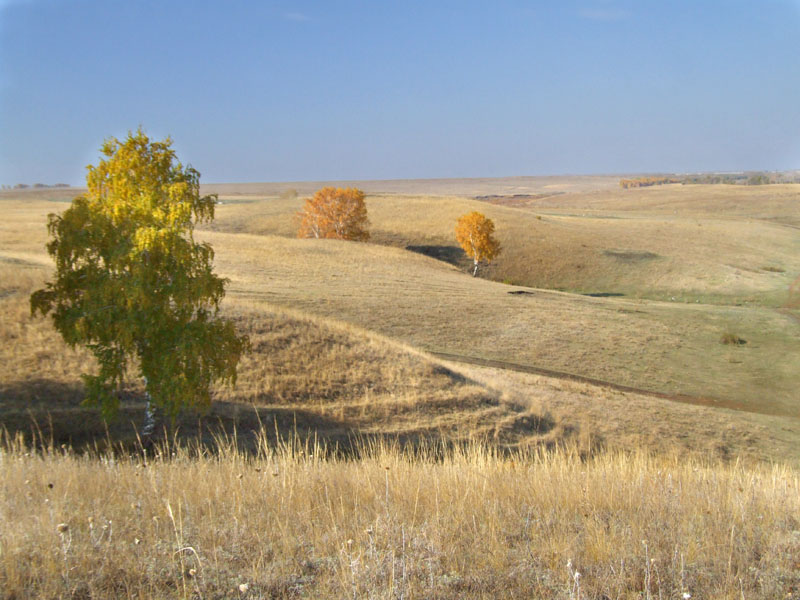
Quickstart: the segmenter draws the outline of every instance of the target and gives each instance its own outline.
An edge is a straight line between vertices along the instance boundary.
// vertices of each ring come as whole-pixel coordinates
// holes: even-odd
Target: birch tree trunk
[[[147,389],[147,378],[144,377],[146,401],[146,406],[143,424],[141,433],[143,437],[148,438],[152,436],[155,430],[156,421],[155,416],[155,408],[153,405],[151,397]]]

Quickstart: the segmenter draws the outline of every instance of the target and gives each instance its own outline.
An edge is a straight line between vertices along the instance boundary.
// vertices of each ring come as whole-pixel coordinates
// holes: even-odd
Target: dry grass
[[[8,440],[0,453],[0,595],[7,600],[32,597],[209,598],[472,598],[523,597],[576,599],[601,598],[660,598],[769,599],[794,597],[800,585],[800,480],[794,471],[779,467],[748,469],[733,465],[651,458],[644,454],[606,454],[584,462],[572,453],[526,453],[502,458],[485,446],[411,456],[387,446],[372,446],[356,461],[321,460],[315,447],[266,449],[257,457],[242,455],[224,440],[212,455],[164,445],[153,454],[81,456],[57,447],[39,454]]]
[[[796,388],[800,357],[795,351],[800,325],[789,315],[760,307],[732,307],[579,296],[540,290],[520,289],[470,277],[453,267],[415,253],[380,246],[208,232],[204,237],[218,250],[217,263],[220,272],[232,279],[230,296],[298,308],[304,311],[346,321],[423,349],[528,364],[650,390],[693,395],[724,406],[773,414],[797,416]],[[736,349],[719,344],[720,334],[731,327],[750,343]]]
[[[788,287],[800,272],[800,262],[796,250],[800,233],[800,185],[750,186],[673,186],[623,191],[561,194],[511,207],[494,205],[461,197],[374,194],[367,199],[373,243],[413,248],[445,259],[466,269],[469,262],[455,243],[453,229],[458,217],[473,210],[481,211],[494,220],[505,251],[485,274],[492,279],[534,287],[685,302],[779,306],[787,300]],[[303,201],[253,196],[254,202],[221,205],[214,231],[294,237],[297,227],[292,217]]]
[[[800,225],[800,210],[796,204],[800,189],[797,185],[779,184],[762,186],[709,185],[672,185],[626,190],[596,189],[557,197],[537,199],[528,204],[528,208],[559,212],[577,212],[591,214],[626,214],[631,216],[656,215],[681,219],[708,217],[731,220],[760,221]]]
[[[705,458],[730,462],[739,461],[749,464],[760,462],[784,462],[800,468],[800,418],[764,415],[715,407],[693,405],[565,380],[492,368],[458,365],[453,369],[490,390],[502,391],[501,399],[512,405],[519,404],[525,406],[531,414],[541,415],[543,421],[553,423],[561,430],[560,439],[577,444],[584,452],[625,451],[639,447],[661,455],[671,455],[697,459]],[[522,437],[517,444],[521,446],[535,445],[539,441],[534,437]]]
[[[359,328],[252,301],[228,299],[225,310],[251,338],[254,351],[243,359],[236,389],[217,389],[216,402],[202,419],[186,414],[176,424],[182,438],[201,436],[207,441],[216,432],[237,430],[242,446],[254,448],[254,434],[265,423],[285,433],[316,436],[347,446],[354,436],[413,441],[421,439],[462,440],[481,439],[510,448],[574,445],[589,454],[605,449],[645,448],[661,453],[761,461],[778,460],[800,465],[800,420],[678,403],[579,383],[495,369],[469,367],[435,360]],[[119,419],[106,425],[95,411],[79,405],[84,393],[77,373],[91,371],[94,363],[86,351],[68,349],[46,320],[29,317],[26,291],[1,299],[3,343],[0,349],[0,422],[14,431],[40,431],[57,444],[90,445],[110,434],[114,439],[133,441],[144,410],[143,392],[135,377],[126,391]],[[26,280],[19,275],[14,279],[20,287]]]
[[[241,361],[236,389],[220,388],[215,395],[217,401],[201,420],[185,414],[176,426],[183,436],[207,435],[221,424],[229,431],[238,426],[244,442],[252,445],[252,432],[265,423],[277,423],[284,432],[318,433],[326,439],[346,444],[352,435],[408,439],[444,437],[450,441],[480,437],[508,444],[540,432],[534,427],[538,419],[523,406],[500,401],[500,393],[473,382],[416,351],[354,327],[244,300],[226,303],[226,312],[250,338],[254,350]],[[5,269],[6,296],[0,299],[0,423],[14,430],[41,430],[57,443],[89,444],[104,437],[109,425],[114,438],[132,440],[144,410],[143,389],[132,373],[131,386],[124,391],[120,418],[107,426],[96,412],[80,406],[83,395],[79,374],[96,368],[89,352],[67,348],[47,320],[31,317],[27,299],[32,289],[41,284],[40,270]],[[550,444],[560,439],[561,429],[547,427],[540,440]],[[529,423],[527,431],[516,431],[521,421]]]
[[[595,298],[511,287],[471,278],[450,265],[398,248],[205,231],[204,236],[215,245],[219,271],[232,279],[227,307],[242,319],[245,329],[265,336],[241,379],[238,396],[226,396],[225,419],[241,401],[247,405],[260,396],[262,406],[307,406],[310,395],[327,395],[326,386],[356,383],[337,395],[338,410],[350,417],[363,405],[376,407],[367,417],[390,431],[399,431],[388,423],[402,412],[410,419],[399,427],[418,432],[411,409],[386,408],[378,420],[378,405],[366,382],[408,380],[408,370],[396,377],[390,372],[403,361],[356,351],[364,342],[335,342],[349,350],[330,363],[316,361],[329,336],[326,327],[295,316],[281,326],[281,306],[336,319],[419,348],[539,366],[660,392],[690,394],[696,403],[788,417],[792,433],[797,415],[797,375],[800,359],[795,347],[800,328],[793,316],[757,306],[734,307],[641,301],[624,298]],[[22,414],[39,397],[74,405],[81,394],[76,373],[85,367],[86,355],[67,353],[46,321],[31,321],[27,316],[25,295],[50,271],[43,249],[46,233],[43,225],[47,211],[63,209],[63,204],[27,199],[23,201],[4,200],[5,218],[0,225],[0,259],[4,260],[0,291],[5,297],[0,335],[5,335],[0,378],[7,390],[12,387]],[[401,385],[384,397],[416,398],[405,405],[413,408],[427,392],[434,399],[441,384],[433,384],[424,368],[415,383]],[[260,215],[262,203],[222,208],[219,227],[229,228],[231,215]],[[429,217],[439,223],[460,199],[432,202]],[[719,344],[720,336],[730,329],[749,342],[738,347]],[[395,215],[388,222],[399,223],[405,199],[385,200]],[[707,432],[689,423],[687,440],[706,440]],[[460,397],[458,393],[443,401],[437,426],[444,425],[448,403]],[[771,436],[788,437],[777,422],[767,420]],[[488,405],[477,410],[479,394],[467,393],[478,413],[492,414]],[[278,340],[296,340],[283,355]],[[792,459],[778,443],[775,458]],[[267,333],[272,326],[283,331],[280,338]],[[736,442],[721,443],[737,454]],[[315,341],[304,332],[321,331]],[[285,207],[274,214],[292,217]],[[126,422],[138,417],[125,413]],[[320,381],[311,385],[309,374]],[[278,222],[273,214],[265,222]]]
[[[245,198],[257,196],[268,197],[277,197],[289,190],[295,190],[301,195],[309,195],[322,187],[356,187],[370,194],[377,193],[386,193],[403,195],[426,194],[436,196],[460,196],[532,194],[580,193],[602,190],[614,190],[619,188],[619,178],[614,176],[596,175],[585,176],[523,176],[496,178],[434,179],[408,180],[326,181],[308,182],[254,183],[202,184],[201,193],[214,193],[232,198]]]
[[[209,415],[181,418],[173,441],[147,450],[109,440],[132,440],[143,413],[141,389],[132,381],[118,422],[105,425],[95,412],[80,406],[79,372],[94,368],[87,352],[67,349],[46,320],[30,318],[26,299],[52,268],[43,250],[45,214],[65,206],[35,195],[4,195],[0,228],[0,421],[19,434],[0,443],[0,598],[292,598],[640,598],[790,598],[800,593],[800,479],[794,467],[769,465],[775,461],[800,465],[800,421],[797,417],[798,320],[764,306],[720,306],[613,298],[592,298],[474,280],[457,268],[398,247],[291,239],[293,198],[222,205],[215,229],[201,234],[216,247],[218,271],[232,280],[224,309],[254,341],[235,390],[220,390]],[[606,248],[608,236],[638,223],[640,240],[659,239],[651,225],[676,197],[634,196],[629,208],[614,194],[559,196],[568,203],[535,220],[547,198],[527,217],[528,203],[515,208],[482,204],[485,212],[510,226],[517,220],[519,241],[531,223],[540,239],[566,240],[564,256],[584,241],[611,251],[602,258],[632,272],[643,252],[666,252],[630,242]],[[696,267],[713,275],[721,262],[751,259],[769,277],[794,277],[797,265],[784,247],[797,241],[788,227],[763,221],[793,218],[774,203],[750,229],[739,214],[733,230],[709,213],[701,223],[722,237],[683,236],[674,243],[719,253]],[[454,197],[381,197],[370,206],[376,236],[387,245],[441,245],[451,213],[476,202]],[[541,376],[436,361],[403,343],[419,348],[543,366],[654,390],[712,396],[690,404]],[[566,214],[595,200],[622,213],[645,205],[650,216],[629,216],[627,225]],[[724,304],[737,295],[740,283],[701,289]],[[770,304],[775,287],[746,284],[759,302]],[[693,218],[722,202],[716,197],[684,211]],[[720,336],[730,330],[748,341],[744,346],[721,345]],[[679,267],[675,286],[686,286],[694,267]],[[739,195],[728,206],[733,213],[746,207]],[[664,239],[687,228],[677,223]],[[483,190],[485,182],[462,183]]]

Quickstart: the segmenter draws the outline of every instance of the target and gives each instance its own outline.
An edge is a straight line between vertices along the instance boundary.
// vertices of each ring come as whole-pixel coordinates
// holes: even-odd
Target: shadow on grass
[[[623,297],[626,295],[622,293],[608,292],[595,292],[591,293],[585,293],[581,295],[592,297],[597,297],[601,298],[610,297]]]
[[[82,405],[83,391],[82,386],[43,379],[0,383],[0,433],[5,432],[11,440],[20,437],[27,446],[40,449],[69,448],[78,453],[112,452],[121,455],[135,455],[144,451],[163,453],[163,448],[188,447],[213,454],[234,449],[246,455],[256,455],[277,447],[314,448],[316,453],[345,459],[356,458],[369,448],[387,444],[409,450],[424,448],[427,455],[446,451],[464,442],[453,438],[450,433],[426,427],[423,422],[416,429],[390,433],[361,432],[357,423],[342,417],[337,418],[323,412],[326,407],[280,406],[269,405],[272,399],[268,397],[252,399],[248,402],[216,401],[203,413],[185,412],[173,420],[158,414],[156,432],[150,439],[142,439],[139,433],[144,422],[145,404],[143,395],[131,392],[121,392],[121,402],[116,418],[105,420],[99,409]],[[544,432],[552,428],[552,422],[520,416],[494,441],[500,451],[510,448],[520,433]],[[439,373],[460,381],[464,376],[439,366]]]
[[[5,430],[12,438],[20,434],[29,444],[37,447],[68,446],[78,451],[114,448],[129,449],[153,442],[141,439],[139,433],[144,422],[146,402],[143,394],[126,391],[121,392],[119,409],[115,418],[105,419],[98,408],[83,405],[84,392],[81,384],[68,384],[46,379],[5,382],[0,385],[0,430]],[[294,407],[255,408],[252,404],[229,402],[215,402],[204,412],[185,412],[172,419],[158,413],[155,440],[168,439],[172,442],[198,444],[212,450],[220,439],[234,440],[241,451],[254,452],[262,431],[274,442],[281,438],[307,438],[315,435],[333,441],[346,440],[353,432],[346,422],[324,416],[315,411]]]
[[[0,382],[0,416],[9,411],[24,411],[30,409],[36,409],[40,406],[57,406],[61,408],[79,406],[84,396],[83,385],[79,382],[66,383],[46,378],[33,378],[7,382]]]
[[[469,264],[469,260],[461,247],[449,245],[408,245],[405,249],[417,253],[457,266],[462,266]]]

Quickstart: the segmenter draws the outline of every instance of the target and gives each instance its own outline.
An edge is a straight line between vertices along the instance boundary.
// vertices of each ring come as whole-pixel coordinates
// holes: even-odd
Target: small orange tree
[[[366,241],[370,238],[367,229],[369,222],[366,209],[364,192],[355,188],[342,188],[324,187],[316,192],[313,197],[307,199],[303,208],[298,214],[301,220],[298,237],[303,238],[328,238],[358,241]]]
[[[493,237],[494,229],[494,222],[478,212],[474,211],[459,218],[456,225],[455,231],[456,239],[469,257],[473,259],[474,263],[473,277],[477,275],[478,267],[481,262],[490,263],[500,252],[501,248],[499,242]]]

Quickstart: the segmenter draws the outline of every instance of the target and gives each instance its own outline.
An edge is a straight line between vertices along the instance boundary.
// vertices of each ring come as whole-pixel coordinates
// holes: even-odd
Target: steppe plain
[[[212,595],[240,580],[258,582],[235,593],[279,597],[317,593],[339,597],[512,597],[535,589],[540,597],[655,597],[657,590],[679,597],[691,588],[722,598],[790,593],[800,580],[796,470],[800,462],[800,313],[796,291],[800,270],[800,185],[673,185],[621,190],[616,176],[342,182],[366,190],[371,236],[369,244],[295,238],[302,199],[326,182],[204,185],[203,192],[219,194],[216,220],[196,235],[214,246],[216,271],[230,280],[224,310],[254,342],[234,390],[220,389],[209,415],[181,417],[174,440],[176,457],[191,461],[179,440],[204,439],[227,449],[233,467],[200,453],[189,476],[167,461],[154,463],[154,488],[168,499],[169,533],[180,547],[164,573],[142,579],[116,572],[126,584],[120,595]],[[1,580],[18,593],[110,590],[112,574],[89,576],[104,538],[72,524],[70,532],[89,535],[85,550],[70,560],[64,530],[53,538],[55,500],[45,487],[46,480],[61,477],[61,513],[99,512],[67,493],[107,487],[103,473],[89,473],[81,448],[103,454],[103,440],[134,444],[144,405],[141,387],[132,381],[118,420],[105,424],[96,412],[81,406],[80,371],[93,368],[87,352],[66,348],[47,321],[29,315],[28,295],[49,277],[53,267],[45,251],[47,213],[60,212],[80,189],[0,192],[0,422],[6,429],[4,528]],[[375,520],[349,505],[326,504],[332,529],[323,534],[299,524],[283,525],[267,516],[235,540],[202,529],[202,514],[192,513],[195,542],[190,545],[172,505],[202,493],[220,501],[208,511],[229,511],[219,494],[256,474],[273,469],[309,508],[324,491],[334,495],[368,480]],[[452,233],[457,216],[476,209],[494,220],[504,253],[474,279]],[[514,504],[523,484],[528,493],[546,479],[552,494],[529,499],[551,529],[525,570],[522,550],[495,508]],[[442,501],[482,516],[470,526],[493,559],[484,565],[458,531],[468,523],[424,499],[421,503],[447,527],[428,538],[432,521],[418,518],[419,491],[442,484]],[[252,534],[284,527],[269,556],[242,559],[200,557],[196,549],[259,543]],[[445,460],[438,474],[407,460],[397,442],[443,447],[464,443],[479,448]],[[310,434],[322,445],[359,446],[366,458],[352,463],[326,463],[293,445]],[[138,526],[123,501],[113,519],[131,539],[165,540],[157,525]],[[41,558],[42,579],[20,570],[20,558],[54,539],[54,558]],[[696,496],[673,505],[661,476],[667,472]],[[165,503],[155,499],[130,510],[165,520]],[[24,454],[32,436],[48,447],[37,467]],[[258,502],[240,489],[234,513],[245,519]],[[606,492],[616,486],[631,506],[611,507]],[[152,571],[154,558],[136,548],[130,560]],[[39,522],[44,533],[21,534],[12,524],[23,523]],[[203,468],[219,476],[214,490],[200,488]],[[47,499],[51,508],[28,516],[22,505]],[[198,584],[198,564],[217,574]],[[580,562],[585,575],[583,592],[572,567]],[[648,569],[649,552],[656,556],[662,575]],[[16,499],[31,482],[43,488]],[[275,492],[272,506],[292,500]],[[500,496],[485,495],[488,480]],[[452,496],[461,484],[473,492]],[[318,563],[313,552],[337,564]],[[266,495],[261,479],[252,488]],[[532,460],[523,475],[522,456]]]
[[[361,346],[349,337],[365,335],[450,359],[447,369],[468,370],[470,382],[481,376],[490,395],[508,396],[514,403],[605,445],[628,447],[628,435],[664,447],[664,428],[685,446],[794,462],[800,459],[800,394],[798,388],[800,324],[790,291],[800,271],[800,186],[669,185],[621,191],[614,176],[452,180],[343,182],[366,189],[372,239],[369,244],[296,239],[297,218],[304,196],[326,183],[203,185],[203,192],[220,195],[215,222],[198,234],[215,247],[217,272],[230,279],[226,309],[247,322],[246,329],[258,339],[278,335],[272,321],[316,319],[317,329],[335,328],[348,348]],[[47,213],[60,211],[78,190],[4,192],[0,242],[3,315],[3,414],[24,419],[38,403],[56,413],[63,408],[59,395],[75,403],[80,396],[79,367],[86,357],[63,346],[46,321],[27,317],[27,296],[52,270],[45,250]],[[288,407],[321,404],[319,389],[276,389],[290,366],[271,372],[269,364],[312,360],[330,351],[319,343],[307,352],[297,340],[290,345],[297,355],[285,356],[287,345],[265,341],[243,369],[239,386],[218,396],[233,405]],[[477,278],[468,276],[468,261],[452,236],[456,218],[475,209],[494,219],[504,253]],[[349,359],[312,370],[319,377],[331,378],[330,395],[370,405],[371,380],[409,381],[390,373],[394,360],[378,375],[345,376],[363,361]],[[642,404],[644,414],[665,411],[659,419],[633,417],[631,406]],[[423,412],[411,433],[436,429]],[[544,390],[566,388],[555,403]],[[722,344],[724,334],[737,336],[743,344]],[[708,409],[715,426],[694,413]]]

